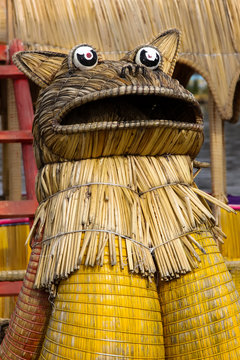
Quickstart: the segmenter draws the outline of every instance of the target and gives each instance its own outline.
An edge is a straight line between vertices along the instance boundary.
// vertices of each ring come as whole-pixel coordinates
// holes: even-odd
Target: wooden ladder
[[[24,75],[11,61],[12,55],[16,52],[24,50],[21,41],[14,39],[9,48],[9,54],[10,64],[0,65],[0,79],[12,79],[16,104],[19,127],[19,131],[0,131],[0,143],[21,143],[22,147],[22,155],[26,186],[26,200],[16,201],[0,201],[0,219],[7,218],[20,218],[30,217],[30,222],[32,221],[38,204],[35,195],[35,178],[37,173],[37,169],[34,156],[32,144],[33,139],[32,134],[32,126],[34,113],[28,80]],[[18,294],[22,285],[22,281],[0,281],[0,296],[9,296]],[[6,60],[6,53],[7,47],[3,45],[0,48],[0,60]]]

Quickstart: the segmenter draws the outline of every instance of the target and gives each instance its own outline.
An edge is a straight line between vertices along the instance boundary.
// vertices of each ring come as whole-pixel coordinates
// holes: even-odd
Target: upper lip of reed
[[[60,125],[63,128],[68,128],[73,125],[61,125],[63,118],[72,110],[80,107],[85,104],[92,102],[96,100],[129,95],[133,95],[152,96],[150,95],[174,99],[183,100],[186,104],[191,104],[195,109],[195,124],[202,124],[202,120],[201,111],[198,102],[190,92],[183,92],[177,89],[177,90],[171,88],[148,85],[136,86],[138,85],[131,85],[127,86],[120,86],[108,89],[104,89],[99,91],[95,91],[83,96],[76,97],[65,105],[58,114],[54,117],[53,122],[53,129],[57,132]],[[181,123],[180,121],[175,121],[176,122]],[[173,122],[175,120],[170,120]]]

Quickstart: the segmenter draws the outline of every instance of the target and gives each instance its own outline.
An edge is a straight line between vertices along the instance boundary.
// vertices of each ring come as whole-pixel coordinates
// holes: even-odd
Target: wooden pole
[[[209,93],[209,113],[210,135],[210,141],[211,163],[212,189],[212,195],[218,199],[227,202],[226,195],[226,183],[225,162],[224,131],[223,122],[222,118],[221,118],[213,98],[211,93]],[[214,210],[217,220],[219,220],[219,216],[216,206]]]
[[[6,39],[8,44],[13,40],[14,36],[13,19],[13,11],[12,0],[6,0],[7,12],[7,39]]]
[[[16,105],[20,130],[24,130],[31,131],[34,116],[32,102],[28,80],[24,79],[16,79],[13,84],[16,102]],[[28,143],[22,145],[22,150],[24,169],[26,184],[27,199],[35,199],[35,178],[37,173],[37,169],[32,147],[32,144],[26,144]],[[13,40],[10,46],[10,58],[15,52],[20,51],[24,49],[22,43],[18,40]]]
[[[7,155],[9,180],[8,185],[9,183],[8,199],[11,200],[17,201],[21,200],[22,187],[21,174],[21,144],[7,144]],[[7,79],[7,99],[8,97],[7,106],[8,130],[19,130],[19,127],[17,114],[15,98],[14,93],[13,84],[11,79]]]

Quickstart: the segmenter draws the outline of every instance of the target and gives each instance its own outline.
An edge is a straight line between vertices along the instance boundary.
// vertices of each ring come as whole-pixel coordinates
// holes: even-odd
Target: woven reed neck
[[[189,156],[175,156],[167,155],[165,156],[150,157],[138,156],[122,156],[108,157],[97,159],[88,159],[79,161],[48,164],[43,167],[38,173],[36,190],[37,196],[39,202],[46,201],[49,197],[56,196],[62,192],[74,192],[85,186],[84,192],[94,185],[103,185],[123,187],[141,196],[148,191],[160,186],[166,186],[176,184],[184,184],[189,185],[193,183],[193,176],[192,163]],[[146,177],[144,166],[145,163],[151,167],[150,174],[154,175],[158,172],[158,176],[148,177],[147,181],[143,181],[143,177]],[[152,163],[157,163],[159,167],[157,170]],[[144,168],[138,166],[142,163]]]

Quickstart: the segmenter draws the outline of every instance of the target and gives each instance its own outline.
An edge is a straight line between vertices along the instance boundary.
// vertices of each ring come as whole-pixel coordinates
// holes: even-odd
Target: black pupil
[[[96,64],[97,60],[97,53],[94,51],[92,50],[88,51],[94,56],[90,59],[89,60],[86,56],[86,54],[78,54],[77,52],[77,58],[80,63],[85,66],[92,66]]]
[[[158,65],[159,61],[160,58],[158,53],[156,51],[155,55],[155,59],[151,60],[147,58],[146,54],[147,52],[146,50],[142,50],[140,54],[140,60],[142,64],[148,67],[153,67]]]

